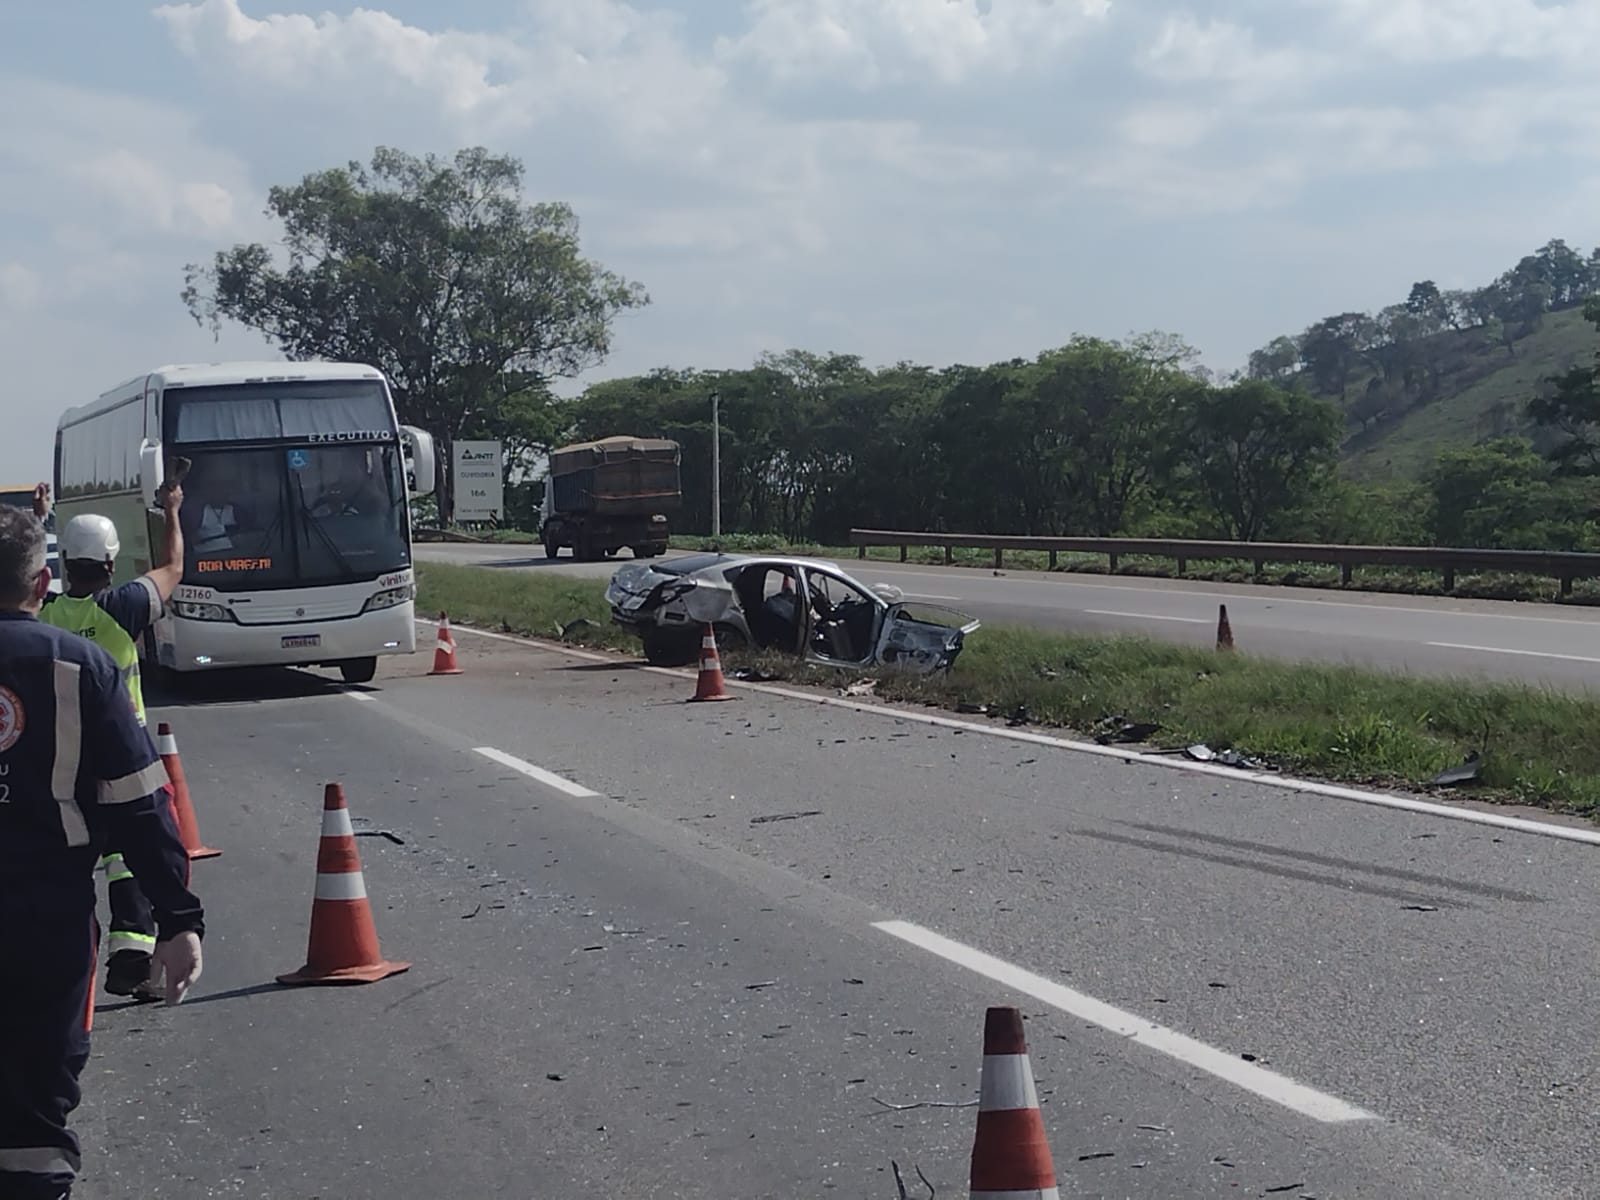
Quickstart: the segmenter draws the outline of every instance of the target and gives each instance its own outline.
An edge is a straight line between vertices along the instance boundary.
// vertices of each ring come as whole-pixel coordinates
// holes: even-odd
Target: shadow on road
[[[274,982],[269,982],[237,988],[226,991],[191,997],[184,1001],[184,1007],[212,1002],[239,999],[255,995],[276,992],[286,992],[292,989]]]
[[[262,668],[201,674],[175,680],[171,678],[147,679],[144,684],[146,700],[153,707],[202,707],[210,705],[288,699],[303,699],[336,694],[343,691],[374,692],[374,688],[363,685],[349,686],[336,679],[315,674],[310,671],[287,668]]]

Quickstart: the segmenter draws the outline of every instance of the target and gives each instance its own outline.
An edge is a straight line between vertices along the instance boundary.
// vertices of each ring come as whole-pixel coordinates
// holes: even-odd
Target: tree
[[[1252,353],[1248,359],[1247,377],[1275,383],[1287,383],[1301,367],[1301,351],[1299,339],[1280,335],[1266,346]]]
[[[1443,296],[1437,284],[1430,279],[1414,283],[1404,306],[1406,310],[1414,316],[1429,316],[1438,314],[1443,302]]]
[[[386,372],[402,419],[450,438],[514,424],[517,436],[536,441],[551,416],[533,401],[551,378],[572,376],[606,358],[614,316],[649,302],[643,289],[580,255],[578,221],[567,204],[524,202],[520,161],[476,148],[462,150],[449,162],[379,147],[367,168],[358,163],[306,175],[298,185],[271,188],[266,212],[283,224],[284,263],[262,244],[240,245],[216,254],[210,266],[189,264],[182,298],[197,322],[218,329],[225,318],[259,331],[292,359],[323,358],[366,362]]]
[[[1320,391],[1342,399],[1348,386],[1351,373],[1370,340],[1372,321],[1365,313],[1349,312],[1322,320],[1309,328],[1301,338],[1300,350],[1303,361]]]
[[[1549,468],[1526,440],[1512,437],[1440,453],[1426,483],[1431,493],[1432,537],[1436,545],[1496,548],[1575,549],[1582,539],[1577,493],[1556,487]]]
[[[1595,366],[1574,368],[1547,381],[1550,390],[1528,402],[1528,413],[1536,423],[1561,435],[1549,457],[1563,474],[1600,475],[1600,352],[1596,353]],[[1600,296],[1590,297],[1584,309],[1584,317],[1600,331]]]
[[[1330,472],[1336,458],[1342,420],[1338,410],[1326,400],[1278,388],[1260,381],[1247,381],[1225,389],[1198,389],[1187,398],[1186,436],[1181,454],[1186,470],[1213,513],[1235,540],[1257,541],[1276,515],[1305,505]]]

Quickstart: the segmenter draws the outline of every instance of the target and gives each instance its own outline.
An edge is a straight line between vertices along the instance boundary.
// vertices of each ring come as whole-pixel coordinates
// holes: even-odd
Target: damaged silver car
[[[614,624],[639,634],[647,661],[658,666],[683,666],[695,662],[705,625],[713,626],[720,650],[758,649],[793,654],[821,665],[857,669],[892,667],[925,674],[949,668],[960,653],[964,638],[980,626],[971,616],[937,606],[905,603],[901,589],[882,584],[869,588],[828,563],[792,558],[702,554],[663,560],[628,562],[615,571],[606,593]]]

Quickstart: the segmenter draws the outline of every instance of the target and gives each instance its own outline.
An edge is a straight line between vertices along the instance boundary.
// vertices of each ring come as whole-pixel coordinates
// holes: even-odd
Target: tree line
[[[1373,312],[1345,312],[1323,318],[1296,336],[1281,336],[1249,356],[1247,376],[1300,388],[1334,401],[1354,427],[1366,432],[1462,389],[1498,366],[1486,352],[1516,357],[1519,344],[1539,330],[1547,314],[1577,308],[1600,289],[1600,246],[1586,255],[1555,238],[1480,289],[1442,290],[1432,279],[1414,282],[1406,299]]]
[[[1051,535],[1142,535],[1365,542],[1596,545],[1592,486],[1600,459],[1600,409],[1593,371],[1575,371],[1530,405],[1529,416],[1554,433],[1548,457],[1512,440],[1443,455],[1429,480],[1414,488],[1358,489],[1336,473],[1357,380],[1424,390],[1445,368],[1400,346],[1402,331],[1447,327],[1461,336],[1501,338],[1596,289],[1600,263],[1553,242],[1492,285],[1493,303],[1418,284],[1407,303],[1374,319],[1346,313],[1253,355],[1248,373],[1221,379],[1198,365],[1196,352],[1170,333],[1114,339],[1079,337],[1030,358],[980,365],[870,367],[856,356],[787,350],[739,370],[662,370],[595,383],[574,399],[557,399],[549,385],[603,362],[616,316],[649,302],[644,289],[582,255],[576,216],[566,205],[526,203],[520,162],[475,147],[444,160],[379,148],[369,166],[353,163],[271,190],[268,210],[283,226],[282,250],[238,245],[188,269],[182,298],[198,322],[234,321],[261,332],[290,356],[365,360],[388,373],[402,418],[446,438],[500,438],[512,462],[530,468],[554,444],[621,433],[670,437],[684,445],[685,529],[709,529],[712,394],[722,414],[723,528],[836,543],[853,525]],[[533,486],[511,489],[524,523],[532,519]]]

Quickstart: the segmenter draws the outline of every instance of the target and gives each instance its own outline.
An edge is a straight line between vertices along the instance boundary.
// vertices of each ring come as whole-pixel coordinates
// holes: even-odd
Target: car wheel
[[[746,637],[736,628],[725,625],[716,625],[714,631],[719,656],[732,653],[742,653],[748,649],[749,643]]]
[[[699,647],[698,640],[677,635],[654,631],[644,633],[642,638],[644,658],[653,666],[664,667],[681,667],[695,663]]]

